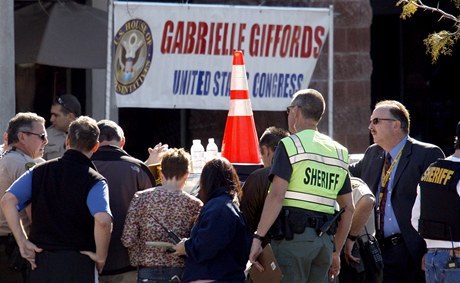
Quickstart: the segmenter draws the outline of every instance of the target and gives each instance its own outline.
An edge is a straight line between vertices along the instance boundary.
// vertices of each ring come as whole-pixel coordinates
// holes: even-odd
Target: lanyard
[[[404,149],[404,146],[403,146],[398,153],[396,157],[391,164],[387,171],[385,173],[385,166],[383,166],[381,176],[381,187],[386,187],[388,183],[391,173],[394,167],[399,160],[402,154],[402,150]]]

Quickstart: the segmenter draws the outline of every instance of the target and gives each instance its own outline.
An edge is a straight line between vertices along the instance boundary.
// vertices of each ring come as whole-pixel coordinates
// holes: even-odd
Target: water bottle
[[[201,173],[205,163],[205,151],[200,139],[195,139],[191,148],[192,169],[192,173]]]
[[[206,161],[213,160],[211,159],[218,158],[218,148],[214,140],[214,138],[209,138],[208,141],[208,143],[206,147]]]

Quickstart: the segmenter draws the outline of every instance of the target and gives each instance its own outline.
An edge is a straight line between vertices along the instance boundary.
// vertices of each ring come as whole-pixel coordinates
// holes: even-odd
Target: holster
[[[335,235],[337,231],[338,225],[341,219],[341,216],[342,212],[336,211],[335,211],[334,215],[329,217],[327,221],[331,221],[337,214],[339,214],[336,218],[331,224],[331,225],[327,231],[325,232],[330,235]]]
[[[274,223],[272,225],[267,234],[270,239],[277,240],[281,240],[285,239],[288,240],[292,240],[293,238],[293,234],[289,218],[290,211],[287,209],[283,207]]]
[[[285,228],[284,226],[285,220],[284,213],[283,209],[282,209],[274,223],[272,225],[267,234],[268,238],[271,239],[276,240],[280,240],[284,239],[284,232]]]
[[[302,209],[289,207],[283,207],[281,211],[276,220],[270,229],[268,234],[270,239],[279,240],[285,239],[286,240],[292,240],[295,234],[300,234],[304,233],[306,228],[314,228],[316,232],[319,235],[321,227],[326,223],[331,220],[333,216],[324,214],[319,214]],[[327,233],[330,234],[335,234],[337,228],[337,224],[335,221],[328,230]]]
[[[293,230],[291,228],[290,213],[289,209],[284,209],[284,235],[286,240],[292,240],[294,236],[293,234]]]

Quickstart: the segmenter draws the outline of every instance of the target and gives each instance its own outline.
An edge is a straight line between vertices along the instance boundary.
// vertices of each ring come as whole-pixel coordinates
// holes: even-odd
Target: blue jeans
[[[429,250],[425,258],[425,265],[426,269],[425,273],[426,283],[451,283],[460,282],[460,257],[456,257],[457,268],[448,268],[448,263],[450,255],[450,250],[445,250],[440,249],[438,250]]]
[[[137,283],[159,283],[180,282],[170,280],[175,276],[181,277],[183,272],[183,268],[171,267],[154,267],[150,268],[138,268],[138,274]]]

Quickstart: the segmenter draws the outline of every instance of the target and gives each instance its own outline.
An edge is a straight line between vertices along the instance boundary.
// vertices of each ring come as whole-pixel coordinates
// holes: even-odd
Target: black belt
[[[389,237],[387,237],[380,241],[380,246],[387,249],[392,247],[397,246],[403,243],[404,241],[402,234],[397,233],[399,234],[395,234]]]
[[[306,217],[300,221],[299,220],[295,221],[291,221],[291,228],[295,234],[302,234],[305,230],[305,228],[312,228],[316,230],[320,228],[325,222],[323,218],[321,217],[315,217],[310,216]]]

